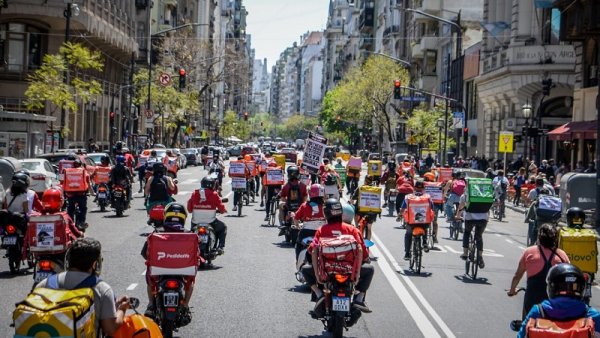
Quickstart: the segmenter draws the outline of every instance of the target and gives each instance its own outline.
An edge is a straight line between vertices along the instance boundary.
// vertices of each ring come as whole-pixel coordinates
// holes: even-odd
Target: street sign
[[[170,84],[171,82],[171,77],[169,74],[165,73],[161,73],[159,77],[159,82],[162,86],[166,86]]]
[[[513,144],[514,134],[513,132],[505,131],[501,131],[499,135],[498,150],[499,152],[506,153],[512,153],[513,151]]]
[[[153,111],[149,109],[148,108],[145,112],[146,119],[147,117],[148,119],[153,117],[154,115]]]
[[[427,101],[427,98],[424,96],[401,96],[400,100],[402,101],[415,102],[423,102]]]
[[[462,129],[464,126],[464,112],[453,112],[453,128],[456,129]]]

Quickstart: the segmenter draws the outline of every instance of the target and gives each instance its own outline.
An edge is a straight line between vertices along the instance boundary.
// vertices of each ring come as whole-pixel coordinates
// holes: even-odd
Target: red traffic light
[[[179,71],[179,75],[181,76],[185,76],[186,74],[186,72],[184,68],[180,68]]]
[[[401,83],[400,80],[394,80],[394,87],[401,87]]]
[[[115,112],[111,111],[109,114],[110,119],[114,119],[115,117]]]
[[[466,127],[464,128],[463,129],[464,134],[468,134],[469,129]]]

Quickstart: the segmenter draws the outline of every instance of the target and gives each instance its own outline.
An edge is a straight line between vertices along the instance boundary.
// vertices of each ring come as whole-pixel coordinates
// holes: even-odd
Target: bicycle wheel
[[[478,249],[477,249],[475,241],[473,241],[470,247],[469,251],[474,254],[472,261],[471,268],[471,276],[473,280],[476,280],[479,266],[479,259],[480,255]]]
[[[450,239],[454,238],[454,232],[455,230],[454,225],[454,221],[450,223],[449,228],[449,237]]]
[[[422,241],[423,237],[421,236],[416,236],[418,237],[413,237],[413,243],[415,254],[414,252],[415,258],[415,263],[416,267],[415,272],[419,275],[421,271],[422,253]]]
[[[467,257],[465,260],[465,275],[470,276],[471,266],[471,264],[473,264],[472,256],[473,252],[471,251],[472,247],[472,243],[474,240],[473,236],[474,238],[472,231],[469,238],[468,250],[467,253]]]

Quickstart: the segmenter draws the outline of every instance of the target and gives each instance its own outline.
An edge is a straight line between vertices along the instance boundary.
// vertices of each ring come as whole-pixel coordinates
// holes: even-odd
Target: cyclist
[[[193,213],[194,209],[209,210],[215,210],[222,214],[227,213],[226,209],[222,202],[220,197],[215,190],[215,186],[216,182],[214,178],[207,176],[201,180],[201,188],[193,192],[187,203],[187,208],[188,212]],[[215,231],[215,235],[218,241],[218,252],[221,256],[224,252],[224,248],[227,234],[227,227],[222,221],[216,218],[210,224]],[[192,222],[194,221],[194,217],[192,217]]]
[[[296,212],[294,218],[294,223],[296,228],[300,229],[295,247],[296,253],[296,260],[298,260],[299,255],[303,248],[302,245],[302,239],[309,237],[313,237],[315,233],[326,221],[323,211],[324,197],[325,193],[323,185],[317,184],[312,184],[308,192],[309,201],[304,202]],[[301,227],[299,222],[303,222]]]
[[[479,254],[478,259],[479,264],[478,265],[482,270],[485,266],[482,256],[483,250],[483,235],[489,219],[489,212],[470,212],[466,211],[466,206],[467,198],[466,194],[462,194],[459,198],[459,205],[456,216],[453,217],[458,220],[464,220],[464,229],[462,245],[463,245],[463,253],[460,257],[461,259],[466,260],[468,256],[468,249],[471,230],[475,231],[474,236]],[[465,182],[461,175],[460,181]],[[463,192],[466,187],[467,186],[463,186]]]
[[[348,191],[349,196],[354,194],[354,190],[358,187],[358,183],[360,179],[360,169],[350,168],[348,163],[346,169],[346,184]]]
[[[502,206],[500,211],[503,217],[505,216],[505,203],[507,195],[507,189],[509,185],[509,181],[504,175],[504,170],[497,170],[497,176],[493,179],[492,184],[494,188],[494,197],[497,202]]]
[[[459,203],[461,196],[463,196],[465,190],[466,184],[464,177],[464,173],[457,171],[452,171],[452,179],[447,182],[444,188],[444,192],[447,197],[445,205],[445,211],[447,218],[448,223],[452,223],[455,218],[454,211],[454,205]]]
[[[299,170],[297,166],[293,165],[287,169],[288,181],[283,187],[279,194],[281,201],[279,213],[280,229],[280,236],[284,234],[286,226],[283,224],[290,219],[289,218],[288,212],[294,212],[299,208],[301,204],[305,202],[307,197],[307,192],[306,185],[299,181]]]
[[[396,186],[398,191],[398,194],[396,202],[396,209],[397,217],[396,221],[399,222],[401,221],[402,217],[400,210],[406,195],[414,193],[414,183],[411,175],[409,170],[403,170],[403,176],[400,176],[396,182]]]
[[[390,190],[396,187],[397,178],[396,169],[396,165],[395,161],[391,160],[387,165],[385,172],[381,175],[381,182],[385,185],[384,190],[384,203],[382,208],[386,208],[388,203],[387,203]]]
[[[438,215],[443,209],[442,186],[442,182],[435,182],[435,175],[433,172],[429,172],[424,175],[425,187],[429,186],[433,190],[437,191],[437,197],[432,191],[431,196],[432,201],[434,204],[433,239],[434,243],[438,243],[437,237],[438,227]]]
[[[87,195],[88,193],[95,196],[91,181],[90,176],[79,158],[76,158],[73,163],[73,168],[65,169],[65,177],[68,177],[67,172],[79,173],[73,176],[81,177],[82,182],[78,182],[79,188],[68,192],[66,194],[68,201],[68,206],[67,211],[72,220],[76,220],[76,225],[81,229],[87,228],[86,218],[87,210]],[[77,217],[74,216],[77,210]]]
[[[271,211],[271,204],[272,200],[276,197],[281,189],[282,185],[277,185],[267,184],[266,170],[263,176],[263,185],[262,183],[264,194],[266,195],[265,216],[265,221],[268,221]],[[280,168],[275,161],[269,161],[267,168]]]
[[[434,206],[433,202],[428,194],[424,193],[424,182],[420,180],[415,181],[414,193],[407,195],[402,203],[399,213],[399,217],[404,217],[406,210],[411,207],[411,205],[413,198],[424,199],[428,201],[429,209],[420,211],[424,214],[420,216],[426,219],[428,213],[430,218],[433,218],[433,212]],[[405,238],[404,236],[405,253],[404,260],[410,260],[410,251],[412,244],[413,225],[419,220],[415,219],[417,215],[412,215],[409,219],[405,219],[406,229]],[[424,244],[424,250],[429,251],[426,241]],[[413,214],[412,212],[407,214]]]
[[[600,331],[600,312],[594,308],[587,305],[583,300],[586,281],[582,272],[574,265],[564,263],[553,266],[549,271],[546,278],[548,299],[532,307],[524,320],[517,337],[522,338],[526,337],[527,322],[531,319],[542,318],[549,319],[553,321],[568,321],[581,318],[591,318],[594,323],[596,337]]]
[[[222,183],[223,175],[225,167],[223,161],[219,158],[219,154],[218,151],[214,151],[216,152],[213,152],[213,156],[212,160],[209,165],[209,174],[216,173],[217,173],[218,177],[218,184],[219,182],[218,189],[220,190],[222,186]]]

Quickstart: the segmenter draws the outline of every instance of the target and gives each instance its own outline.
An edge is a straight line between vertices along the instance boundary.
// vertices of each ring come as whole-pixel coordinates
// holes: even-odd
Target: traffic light
[[[109,112],[109,121],[111,125],[114,124],[115,120],[115,113],[116,112],[113,111]]]
[[[248,112],[244,112],[244,121],[248,121]]]
[[[179,89],[181,90],[185,89],[186,83],[186,72],[184,68],[180,68],[179,71]]]
[[[464,129],[463,127],[463,141],[466,142],[468,141],[468,134],[469,130],[466,126]]]
[[[401,99],[401,84],[400,80],[394,80],[394,99],[398,99],[397,100]]]
[[[554,86],[552,82],[553,82],[551,78],[547,78],[549,79],[542,80],[542,84],[543,88],[542,91],[544,96],[549,96],[551,90]]]

